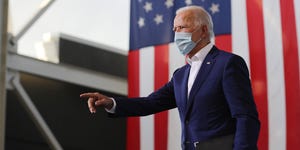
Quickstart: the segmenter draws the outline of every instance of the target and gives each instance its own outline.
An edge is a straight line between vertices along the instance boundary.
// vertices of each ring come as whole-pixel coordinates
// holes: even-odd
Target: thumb
[[[111,109],[112,108],[114,104],[112,99],[108,98],[103,98],[99,100],[98,99],[95,103],[95,106],[102,106],[107,109]]]
[[[100,106],[104,104],[104,100],[103,99],[99,99],[101,100],[98,100],[95,102],[95,106]]]

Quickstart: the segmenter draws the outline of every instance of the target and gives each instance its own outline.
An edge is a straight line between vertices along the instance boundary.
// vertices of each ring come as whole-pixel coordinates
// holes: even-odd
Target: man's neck
[[[186,55],[190,58],[191,58],[198,52],[203,48],[210,43],[210,40],[206,40],[208,41],[204,41],[200,43],[198,43],[196,47],[188,54]]]

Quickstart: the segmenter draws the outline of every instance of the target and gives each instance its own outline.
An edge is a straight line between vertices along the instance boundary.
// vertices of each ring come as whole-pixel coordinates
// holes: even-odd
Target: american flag
[[[299,51],[300,35],[300,0],[152,0],[131,0],[130,39],[130,49],[128,61],[128,88],[129,97],[146,96],[169,81],[175,69],[185,64],[184,56],[181,56],[173,42],[174,34],[172,30],[175,13],[178,8],[189,5],[198,5],[203,7],[211,14],[214,24],[214,29],[215,35],[214,42],[218,48],[238,54],[244,58],[249,68],[255,100],[257,105],[261,122],[261,130],[258,145],[260,150],[294,150],[299,149],[300,145],[300,96],[300,72],[299,63],[300,55]],[[127,150],[172,150],[181,149],[181,128],[177,109],[176,109],[145,117],[138,117],[128,118],[127,125]]]

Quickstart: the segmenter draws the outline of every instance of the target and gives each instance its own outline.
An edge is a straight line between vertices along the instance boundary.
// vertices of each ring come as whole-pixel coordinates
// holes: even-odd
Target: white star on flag
[[[220,11],[219,8],[219,4],[215,4],[213,2],[210,8],[210,9],[212,13],[213,14],[214,14]]]
[[[147,13],[152,10],[152,3],[148,2],[146,2],[143,8],[144,8]]]
[[[191,5],[192,4],[192,0],[185,0],[186,5]]]
[[[167,8],[169,8],[173,6],[174,4],[174,0],[166,0],[165,4]]]
[[[141,29],[144,25],[145,27],[145,22],[144,18],[140,17],[138,23],[138,24]]]
[[[155,16],[154,21],[155,21],[157,25],[163,22],[163,16],[158,14],[156,14],[156,18]]]

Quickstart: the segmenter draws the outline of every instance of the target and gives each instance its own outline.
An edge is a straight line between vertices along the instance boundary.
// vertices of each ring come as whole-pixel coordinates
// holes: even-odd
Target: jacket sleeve
[[[114,98],[116,102],[116,110],[114,114],[109,114],[110,117],[117,117],[138,116],[143,116],[152,114],[166,110],[171,109],[176,107],[176,102],[174,96],[173,84],[172,80],[166,84],[162,87],[148,96],[147,97],[129,98]]]
[[[234,150],[253,150],[257,149],[257,143],[260,127],[260,122],[258,118],[258,114],[254,100],[252,92],[248,69],[245,62],[241,57],[235,55],[231,57],[225,66],[223,77],[223,88],[225,95],[227,101],[229,105],[232,117],[236,119],[236,130],[234,144]]]

